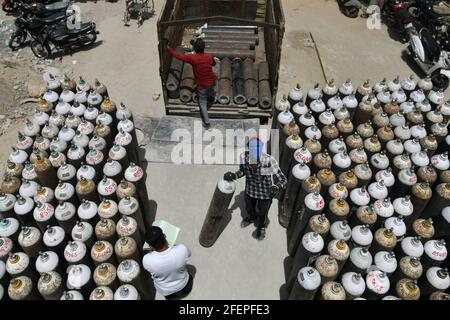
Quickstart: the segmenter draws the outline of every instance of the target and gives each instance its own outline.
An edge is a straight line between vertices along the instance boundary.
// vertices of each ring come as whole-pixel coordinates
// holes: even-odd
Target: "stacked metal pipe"
[[[0,197],[0,299],[26,300],[35,299],[58,300],[124,300],[151,299],[154,295],[150,277],[143,269],[141,263],[143,239],[146,228],[150,223],[142,213],[148,201],[145,185],[145,175],[141,167],[137,153],[137,143],[131,111],[123,104],[117,105],[109,98],[106,87],[96,80],[93,86],[81,78],[77,81],[67,78],[61,82],[49,76],[47,90],[37,106],[35,115],[26,122],[9,157]]]
[[[446,102],[443,91],[435,91],[430,78],[418,80],[411,76],[402,80],[398,77],[391,81],[383,80],[371,86],[369,80],[356,89],[350,79],[338,86],[333,80],[322,87],[318,84],[304,95],[299,84],[274,107],[273,128],[281,129],[280,166],[288,176],[288,186],[280,200],[279,223],[287,229],[288,251],[294,263],[287,277],[286,288],[290,299],[316,299],[333,300],[356,299],[447,299],[450,282],[447,249],[450,233],[450,165],[449,161],[450,139],[448,128],[450,117],[450,101]]]

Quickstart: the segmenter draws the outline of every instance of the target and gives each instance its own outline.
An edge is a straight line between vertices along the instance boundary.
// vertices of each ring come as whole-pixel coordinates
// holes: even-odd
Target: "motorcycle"
[[[338,0],[338,4],[341,11],[344,15],[350,18],[357,18],[360,10],[364,12],[366,12],[367,8],[374,5],[378,5],[380,1],[378,0]]]
[[[18,49],[23,46],[29,36],[34,39],[38,37],[47,26],[55,24],[64,22],[67,20],[67,16],[65,12],[57,13],[50,16],[43,18],[22,16],[17,18],[14,22],[16,29],[9,40],[8,45],[13,51]]]
[[[37,2],[34,0],[3,0],[2,5],[2,10],[7,13],[10,14],[14,12],[19,9],[20,4],[24,3],[27,4],[32,4]],[[48,4],[56,1],[54,0],[43,0],[41,4]]]
[[[438,42],[437,42],[428,28],[424,27],[418,31],[411,23],[407,27],[410,40],[407,50],[408,55],[411,57],[424,73],[430,76],[433,83],[436,89],[446,90],[448,88],[450,80],[450,52],[441,48]]]
[[[45,59],[49,57],[55,49],[64,51],[69,50],[75,47],[87,46],[93,44],[96,40],[99,33],[96,29],[96,24],[93,22],[89,22],[81,24],[79,28],[68,28],[65,26],[61,26],[53,25],[45,28],[41,36],[34,39],[31,44],[31,49],[36,57]]]

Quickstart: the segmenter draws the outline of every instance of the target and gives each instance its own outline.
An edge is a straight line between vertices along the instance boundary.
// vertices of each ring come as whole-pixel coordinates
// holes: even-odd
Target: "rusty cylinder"
[[[183,67],[183,61],[177,59],[173,57],[172,58],[168,76],[166,82],[166,87],[169,98],[176,99],[179,97],[180,93],[180,85]],[[176,50],[177,52],[184,53],[184,51],[181,47],[177,47]]]
[[[231,102],[232,90],[232,80],[231,61],[228,57],[221,60],[219,79],[218,77],[218,102],[221,104],[228,104]]]
[[[253,59],[248,58],[243,61],[242,65],[243,69],[244,85],[244,90],[248,105],[252,106],[256,106],[258,103],[258,75],[256,71],[255,65]]]
[[[259,102],[259,107],[263,109],[269,109],[272,105],[272,95],[270,85],[270,80],[269,65],[266,61],[258,63],[258,68]]]
[[[244,85],[243,66],[242,59],[238,58],[234,58],[232,61],[232,82],[233,100],[236,104],[241,105],[245,103],[247,101],[244,90]]]
[[[180,90],[180,100],[183,102],[187,103],[191,101],[192,99],[192,95],[196,87],[196,81],[193,72],[192,64],[191,66],[189,63],[185,63],[183,67],[182,80]]]

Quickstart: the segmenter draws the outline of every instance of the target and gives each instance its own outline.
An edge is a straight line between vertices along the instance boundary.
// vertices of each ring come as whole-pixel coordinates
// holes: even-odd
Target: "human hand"
[[[278,197],[280,190],[280,188],[278,186],[274,185],[270,187],[270,198],[273,198],[271,199]]]
[[[228,181],[232,181],[237,179],[237,177],[235,173],[231,172],[227,172],[226,174],[225,172],[224,179],[224,180]]]

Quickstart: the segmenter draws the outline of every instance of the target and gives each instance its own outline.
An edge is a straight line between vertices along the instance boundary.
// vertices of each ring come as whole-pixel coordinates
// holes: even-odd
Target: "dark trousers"
[[[199,100],[200,114],[202,119],[205,124],[209,124],[208,106],[212,104],[214,102],[215,94],[215,84],[214,84],[210,86],[211,87],[201,89],[197,89],[198,96]]]
[[[259,229],[266,227],[268,223],[268,213],[272,202],[273,201],[269,199],[265,200],[253,198],[246,194],[245,195],[245,202],[246,210],[249,215],[249,219],[256,222],[256,227]]]
[[[191,274],[189,274],[189,279],[185,287],[181,290],[165,297],[168,300],[177,300],[181,299],[185,297],[191,292],[193,285],[193,278]]]

